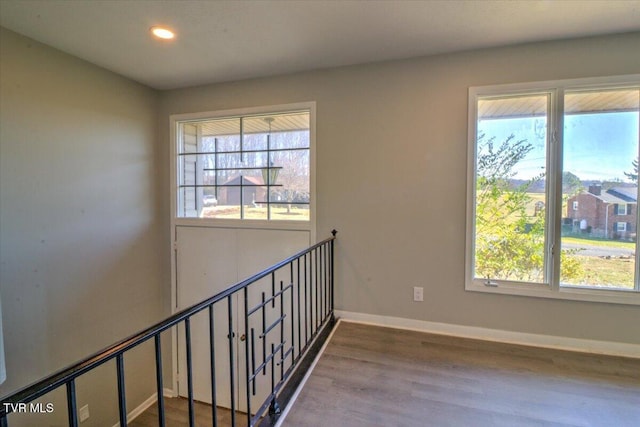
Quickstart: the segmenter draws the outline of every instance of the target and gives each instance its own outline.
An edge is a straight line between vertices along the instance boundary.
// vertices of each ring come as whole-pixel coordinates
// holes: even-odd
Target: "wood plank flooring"
[[[282,425],[292,427],[319,426],[470,426],[474,427],[525,426],[589,426],[640,427],[640,359],[601,356],[496,343],[342,322]]]
[[[166,427],[188,427],[188,401],[184,398],[165,398],[165,417]],[[158,427],[158,417],[157,404],[154,404],[128,424],[129,427]],[[199,402],[194,402],[195,414],[195,423],[196,427],[209,427],[213,426],[212,419],[211,405]],[[218,427],[227,427],[231,426],[231,411],[224,408],[218,408],[217,413]],[[246,426],[247,422],[245,413],[236,412],[236,426]]]
[[[601,356],[458,338],[351,323],[341,322],[313,372],[283,423],[287,427],[431,426],[496,427],[542,426],[621,427],[640,427],[640,359]],[[165,399],[167,427],[188,427],[187,399]],[[157,406],[153,405],[131,423],[131,427],[157,427]],[[211,406],[196,402],[196,423],[198,427],[212,425]],[[230,411],[220,408],[218,414],[218,426],[230,427]],[[237,414],[238,426],[246,426],[246,415]]]

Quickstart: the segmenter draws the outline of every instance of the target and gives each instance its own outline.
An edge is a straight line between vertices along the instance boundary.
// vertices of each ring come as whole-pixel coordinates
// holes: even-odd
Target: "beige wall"
[[[157,112],[158,94],[152,90],[2,28],[0,36],[0,279],[5,350],[7,358],[7,380],[0,388],[0,395],[4,395],[159,320],[163,315],[162,289],[169,286],[168,271],[164,268],[169,244],[161,238],[167,227],[158,212],[167,212],[160,204],[159,191],[166,192],[166,180],[158,180],[166,163],[159,164],[157,140]],[[78,382],[78,404],[90,404],[91,417],[86,425],[113,425],[117,420],[115,364],[111,363]],[[154,393],[155,373],[144,352],[150,356],[152,348],[147,347],[125,358],[130,409]],[[61,400],[54,414],[66,419],[66,404]],[[54,419],[36,421],[32,416],[30,425],[50,425]]]
[[[161,99],[160,127],[165,165],[169,163],[169,114],[173,114],[317,100],[317,188],[319,237],[327,236],[332,228],[338,229],[336,306],[342,310],[531,333],[640,344],[640,307],[464,292],[467,119],[468,86],[636,73],[640,72],[640,33],[625,35],[526,45],[335,69],[164,92]],[[412,286],[424,286],[425,302],[412,303]],[[163,171],[162,182],[168,182],[168,172]]]

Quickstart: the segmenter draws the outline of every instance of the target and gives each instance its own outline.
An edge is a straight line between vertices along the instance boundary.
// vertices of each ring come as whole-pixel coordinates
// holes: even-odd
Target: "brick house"
[[[574,232],[588,232],[597,237],[628,239],[633,237],[636,233],[637,186],[625,187],[613,187],[603,192],[600,185],[590,185],[588,191],[580,193],[568,199],[567,206],[567,215]]]

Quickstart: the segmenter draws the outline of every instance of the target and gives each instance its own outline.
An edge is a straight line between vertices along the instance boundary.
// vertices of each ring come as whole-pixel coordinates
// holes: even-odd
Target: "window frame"
[[[566,91],[622,89],[623,88],[640,88],[640,73],[631,75],[560,80],[470,87],[468,91],[467,178],[466,234],[465,253],[465,291],[559,299],[640,305],[640,251],[636,251],[635,274],[635,288],[630,290],[624,289],[608,289],[560,285],[560,251],[553,249],[561,247],[562,196],[562,157],[564,121],[564,96]],[[474,254],[477,146],[477,113],[478,99],[483,98],[533,95],[535,94],[549,94],[547,125],[546,169],[547,191],[545,198],[546,213],[545,246],[545,283],[541,284],[474,278],[475,252]],[[640,220],[636,212],[636,221]]]
[[[617,204],[617,210],[616,215],[619,216],[624,216],[628,215],[627,206],[629,205],[625,203],[620,203],[622,204]],[[621,209],[621,207],[624,207],[624,210]]]
[[[579,206],[579,202],[576,200],[574,200],[572,204],[573,211],[578,211]]]
[[[306,102],[232,109],[170,115],[170,143],[171,147],[170,158],[170,211],[172,226],[180,225],[185,226],[201,226],[233,228],[259,229],[298,230],[309,230],[314,236],[316,225],[316,102]],[[291,220],[214,218],[183,217],[179,216],[179,210],[177,193],[178,189],[178,182],[177,175],[179,168],[179,159],[178,152],[179,142],[178,129],[181,122],[215,119],[237,116],[246,116],[290,113],[302,111],[309,111],[309,189],[310,193],[309,202],[309,221]]]
[[[621,221],[617,222],[616,223],[616,231],[619,232],[626,232],[627,230],[627,222]],[[621,225],[623,225],[622,229],[621,226]]]

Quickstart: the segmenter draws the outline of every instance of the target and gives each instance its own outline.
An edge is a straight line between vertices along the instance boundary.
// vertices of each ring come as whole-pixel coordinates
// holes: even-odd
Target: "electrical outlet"
[[[82,422],[86,420],[90,417],[89,409],[89,405],[88,404],[83,406],[79,409],[79,421]]]
[[[423,301],[423,291],[424,291],[423,287],[414,287],[413,290],[413,300],[416,301],[420,302]]]

